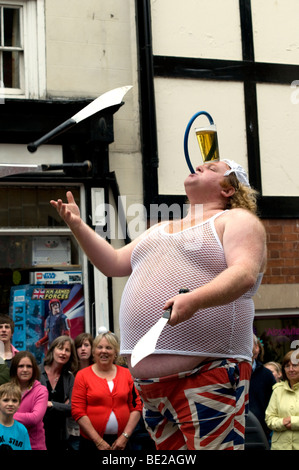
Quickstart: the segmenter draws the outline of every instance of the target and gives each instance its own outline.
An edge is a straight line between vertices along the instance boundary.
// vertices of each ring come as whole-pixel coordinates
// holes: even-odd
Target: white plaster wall
[[[273,85],[257,84],[259,131],[261,159],[262,179],[262,185],[263,195],[268,196],[299,196],[299,136],[298,132],[299,124],[299,92],[286,85]],[[295,91],[296,95],[292,95]]]
[[[153,50],[155,55],[169,55],[174,56],[240,60],[242,56],[240,28],[239,3],[237,0],[177,0],[151,0],[153,42]]]
[[[132,2],[128,0],[123,1],[119,0],[84,0],[47,0],[46,5],[47,71],[47,85],[48,93],[57,96],[88,96],[92,97],[109,89],[132,82],[131,10]]]
[[[133,85],[133,89],[128,92],[124,99],[125,103],[114,116],[115,141],[110,148],[110,152],[112,165],[111,170],[117,171],[119,164],[123,172],[123,162],[127,155],[130,160],[133,154],[135,162],[140,162],[140,141],[136,44],[135,6],[134,0],[72,0],[46,0],[46,46],[47,68],[47,96],[58,98],[74,98],[79,97],[94,98],[111,89],[125,85]],[[128,191],[125,184],[122,189]]]
[[[184,193],[182,181],[188,170],[184,161],[183,142],[185,129],[190,118],[196,111],[205,110],[211,114],[217,126],[220,151],[220,158],[231,158],[248,167],[244,107],[243,84],[235,82],[208,81],[202,80],[155,78],[155,96],[157,109],[159,164],[159,187],[162,194]],[[238,60],[242,60],[239,8],[239,2],[235,0],[189,0],[184,2],[169,0],[151,0],[153,49],[155,55],[161,55]],[[299,196],[298,178],[299,160],[298,156],[299,94],[299,76],[294,76],[293,89],[290,85],[257,84],[258,114],[263,195],[268,196]],[[299,0],[251,0],[255,56],[255,61],[295,64],[299,64],[299,43],[298,28]],[[194,139],[193,125],[189,138],[189,153],[193,167],[201,157]]]
[[[195,80],[156,78],[155,83],[158,137],[159,163],[159,189],[162,194],[184,194],[183,181],[190,172],[186,163],[183,145],[185,132],[189,120],[198,112],[203,110],[208,112],[212,117],[217,128],[220,158],[228,158],[237,161],[247,169],[247,154],[245,134],[245,123],[243,87],[240,83]],[[190,130],[188,142],[189,155],[193,168],[202,163],[202,159],[195,135],[194,128],[210,124],[206,116],[199,116],[193,123]]]
[[[255,60],[261,62],[270,62],[290,64],[299,64],[299,39],[298,32],[299,2],[295,0],[251,0],[254,41],[255,56]],[[299,79],[299,77],[294,77],[294,79]]]

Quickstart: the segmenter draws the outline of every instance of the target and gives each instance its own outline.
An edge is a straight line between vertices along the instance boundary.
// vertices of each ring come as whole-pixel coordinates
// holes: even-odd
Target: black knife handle
[[[189,289],[184,287],[179,290],[179,294],[184,293],[188,293],[189,291]]]
[[[172,309],[172,305],[169,309],[165,310],[162,316],[162,318],[165,318],[169,320],[171,315]],[[189,291],[189,289],[184,287],[179,290],[179,294],[186,293],[190,292]]]

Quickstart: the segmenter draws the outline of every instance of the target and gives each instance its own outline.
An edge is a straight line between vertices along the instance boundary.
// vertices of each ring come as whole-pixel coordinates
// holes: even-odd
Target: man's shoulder
[[[233,208],[228,210],[224,213],[229,217],[245,217],[257,219],[259,220],[256,214],[247,209],[241,208]]]
[[[252,212],[246,209],[240,208],[232,208],[234,209],[227,210],[224,215],[224,220],[235,223],[240,223],[255,224],[255,225],[260,227],[260,228],[264,229],[264,226],[262,222],[258,216]]]

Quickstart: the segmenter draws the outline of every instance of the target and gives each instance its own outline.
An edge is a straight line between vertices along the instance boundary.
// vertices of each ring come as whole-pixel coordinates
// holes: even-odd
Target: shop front
[[[264,362],[274,361],[280,363],[286,353],[299,347],[299,313],[298,309],[290,309],[276,310],[274,309],[270,311],[257,311],[254,322],[254,332],[261,341],[264,347]]]
[[[86,104],[81,100],[73,102],[35,102],[21,101],[7,103],[0,118],[0,163],[10,164],[11,175],[1,174],[0,182],[0,312],[9,314],[15,321],[14,345],[20,350],[28,349],[41,361],[53,337],[66,334],[74,338],[84,330],[95,335],[100,324],[113,329],[112,295],[109,282],[90,263],[78,245],[71,232],[51,205],[49,200],[66,199],[66,192],[71,190],[80,209],[82,218],[93,228],[99,224],[99,214],[112,186],[117,189],[114,175],[109,172],[108,146],[113,140],[113,114],[119,108],[114,106],[94,116],[74,129],[58,137],[32,155],[27,151],[27,144],[40,136]],[[61,166],[58,171],[21,172],[19,164],[54,164]],[[69,163],[77,163],[74,168]],[[83,165],[88,160],[89,166]]]

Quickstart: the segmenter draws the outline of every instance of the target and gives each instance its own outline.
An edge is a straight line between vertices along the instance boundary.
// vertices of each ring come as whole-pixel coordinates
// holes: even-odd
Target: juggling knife
[[[166,310],[165,310],[162,316],[150,329],[145,335],[141,337],[139,341],[136,344],[132,352],[131,359],[131,366],[134,367],[143,359],[154,352],[159,337],[163,329],[168,322],[171,315],[172,307]],[[190,291],[186,288],[181,288],[179,293],[186,293]]]
[[[42,165],[34,164],[16,164],[12,163],[8,164],[6,163],[0,164],[0,178],[13,175],[31,173],[51,171],[69,169],[85,169],[86,171],[90,171],[92,167],[92,163],[89,161],[83,161],[85,162],[74,163],[52,164],[40,164]]]
[[[124,86],[109,91],[100,96],[94,100],[73,116],[55,128],[39,139],[32,143],[28,144],[27,148],[31,153],[35,152],[40,145],[45,143],[56,136],[69,129],[80,122],[98,112],[102,110],[115,105],[120,104],[124,96],[133,86]]]

